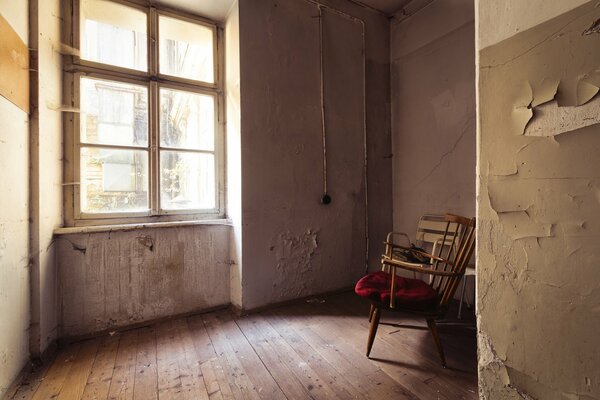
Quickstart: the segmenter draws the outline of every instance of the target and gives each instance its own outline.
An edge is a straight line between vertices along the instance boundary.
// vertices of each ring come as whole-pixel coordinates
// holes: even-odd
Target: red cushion
[[[419,279],[413,279],[396,276],[396,291],[395,289],[396,304],[422,309],[435,305],[437,298],[437,293],[431,286]],[[390,300],[391,282],[391,275],[383,271],[379,271],[365,276],[358,281],[355,287],[356,294],[384,304],[389,304]]]

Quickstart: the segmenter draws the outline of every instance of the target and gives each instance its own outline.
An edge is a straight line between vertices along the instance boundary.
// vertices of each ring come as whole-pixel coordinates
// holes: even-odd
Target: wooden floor
[[[475,330],[451,324],[440,326],[440,333],[447,355],[449,369],[441,368],[431,337],[426,330],[394,326],[386,323],[424,325],[424,321],[405,319],[391,313],[384,313],[370,359],[364,356],[368,326],[368,304],[350,293],[302,302],[239,318],[226,311],[213,312],[149,326],[72,344],[60,349],[53,363],[41,367],[23,382],[12,398],[19,399],[262,399],[477,399]]]

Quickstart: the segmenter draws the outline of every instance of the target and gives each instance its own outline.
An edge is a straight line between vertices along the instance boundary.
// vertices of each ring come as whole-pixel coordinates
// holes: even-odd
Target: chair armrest
[[[410,238],[408,234],[403,232],[398,232],[392,231],[387,234],[386,241],[383,243],[393,243],[393,237],[396,236],[404,236],[409,244],[411,243]]]
[[[417,250],[413,248],[403,246],[388,242],[383,243],[393,248],[398,248],[422,255],[423,256],[430,259],[444,262],[450,265],[452,265],[452,263],[448,260],[438,257],[423,251]],[[416,265],[420,265],[422,264],[418,264]]]
[[[443,271],[433,270],[424,266],[424,264],[416,264],[394,259],[383,255],[381,262],[384,265],[388,265],[394,268],[398,267],[399,268],[415,272],[418,272],[430,275],[441,276],[456,276],[460,275],[456,272],[448,271]],[[449,266],[452,263],[448,262]],[[442,260],[446,262],[448,261]]]

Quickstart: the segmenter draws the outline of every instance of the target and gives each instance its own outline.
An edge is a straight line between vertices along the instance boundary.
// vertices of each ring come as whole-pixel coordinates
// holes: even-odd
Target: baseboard
[[[352,287],[347,287],[330,291],[322,292],[301,297],[268,304],[266,305],[248,309],[239,307],[234,305],[230,305],[230,310],[238,317],[251,314],[278,308],[295,303],[308,300],[319,297],[326,297],[348,292],[354,290],[354,286],[350,286]]]
[[[149,326],[154,324],[166,322],[181,318],[185,318],[197,315],[199,315],[215,311],[230,308],[230,303],[188,312],[176,314],[138,322],[121,326],[109,328],[84,334],[78,335],[65,336],[58,339],[58,345],[60,346],[81,341],[95,338],[111,334],[120,333]]]

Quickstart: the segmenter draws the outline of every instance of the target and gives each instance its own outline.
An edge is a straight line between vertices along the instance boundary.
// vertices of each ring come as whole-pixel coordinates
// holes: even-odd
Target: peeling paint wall
[[[371,262],[377,264],[379,244],[391,225],[391,168],[389,155],[389,23],[384,16],[346,1],[329,1],[323,2],[365,21],[366,96],[363,95],[363,31],[361,23],[326,8],[322,9],[323,73],[327,156],[327,192],[332,198],[331,204],[323,205],[323,150],[320,85],[319,7],[308,1],[240,0],[242,184],[243,256],[242,279],[243,308],[250,309],[281,301],[352,286],[365,271],[366,231],[366,213],[365,194],[368,186],[368,221]],[[368,177],[365,181],[365,112],[367,129]]]
[[[452,212],[460,215],[475,216],[475,164],[476,154],[474,0],[435,1],[412,17],[399,22],[393,20],[391,28],[392,86],[392,136],[393,146],[390,156],[393,156],[393,200],[394,230],[407,233],[413,239],[420,216],[424,214]]]
[[[533,1],[511,0],[496,1],[488,0],[476,0],[480,5],[478,13],[478,25],[481,27],[477,37],[478,48],[484,48],[499,42],[568,11],[587,2],[588,0],[570,0],[566,1],[556,0],[547,1],[541,0]]]
[[[600,328],[600,251],[598,245],[600,234],[600,126],[596,118],[600,113],[600,99],[598,95],[600,64],[600,34],[592,33],[594,24],[600,17],[600,9],[596,0],[575,8],[580,2],[567,2],[573,10],[566,12],[566,2],[530,1],[527,6],[534,10],[554,9],[560,5],[564,13],[543,23],[532,16],[526,30],[479,51],[478,122],[479,126],[478,193],[478,242],[477,253],[478,279],[479,381],[481,399],[600,399],[600,388],[598,332]],[[497,2],[479,0],[479,39],[488,37],[495,26],[484,24],[488,20],[500,20],[505,17],[523,21],[523,6],[498,12]]]
[[[75,336],[129,325],[163,317],[201,310],[228,304],[230,296],[229,279],[230,262],[228,241],[231,227],[221,225],[147,229],[124,232],[114,232],[57,236],[56,241],[59,268],[61,321],[60,337]]]
[[[0,317],[0,382],[0,398],[4,394],[10,384],[28,360],[30,304],[29,296],[28,239],[28,209],[29,149],[28,114],[0,95]],[[28,17],[27,2],[0,1],[0,13],[8,22],[24,43],[28,43]]]
[[[37,357],[57,338],[58,328],[58,287],[55,248],[53,244],[53,230],[62,225],[62,136],[62,116],[60,112],[53,109],[55,104],[62,104],[62,68],[61,55],[56,44],[61,42],[61,12],[59,0],[47,0],[41,1],[31,0],[30,5],[30,46],[32,50],[33,70],[31,83],[30,150],[30,259],[31,281],[31,310],[30,349],[32,356]]]

